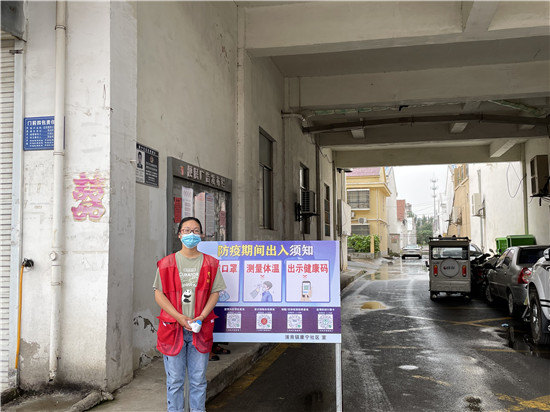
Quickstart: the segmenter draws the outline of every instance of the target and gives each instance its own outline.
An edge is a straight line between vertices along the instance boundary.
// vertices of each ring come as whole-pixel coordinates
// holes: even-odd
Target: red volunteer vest
[[[183,334],[184,328],[172,317],[161,308],[157,333],[157,349],[162,353],[169,356],[176,356],[182,348],[184,343]],[[171,254],[157,262],[163,291],[165,295],[179,313],[182,313],[182,287],[176,262],[175,254]],[[211,293],[213,283],[218,269],[219,261],[211,256],[204,254],[203,263],[200,270],[198,282],[195,291],[195,316],[199,315],[205,306]],[[217,317],[212,310],[203,322],[199,333],[193,333],[193,344],[200,353],[209,353],[212,349],[214,321]]]

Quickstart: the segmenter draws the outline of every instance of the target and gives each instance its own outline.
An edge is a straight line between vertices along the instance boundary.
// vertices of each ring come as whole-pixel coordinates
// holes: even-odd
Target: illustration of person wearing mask
[[[270,290],[272,288],[272,284],[270,281],[266,281],[261,285],[263,293],[262,294],[261,301],[264,302],[273,302],[273,298],[271,293]]]

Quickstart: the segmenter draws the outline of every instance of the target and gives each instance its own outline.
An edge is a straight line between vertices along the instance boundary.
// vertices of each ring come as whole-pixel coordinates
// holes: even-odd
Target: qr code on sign
[[[272,314],[270,313],[258,313],[256,316],[256,329],[261,330],[271,330],[272,328]]]
[[[287,317],[287,328],[290,329],[302,329],[302,315],[300,314],[288,314]]]
[[[328,330],[332,330],[333,328],[333,315],[331,314],[319,314],[318,317],[318,329]]]
[[[240,329],[241,327],[241,314],[239,313],[229,313],[227,316],[226,328],[231,329]]]

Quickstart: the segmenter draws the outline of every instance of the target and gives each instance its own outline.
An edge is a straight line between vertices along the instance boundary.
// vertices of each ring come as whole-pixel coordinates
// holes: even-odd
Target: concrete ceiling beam
[[[385,105],[426,103],[482,101],[546,96],[550,94],[550,61],[533,61],[532,62],[464,67],[460,67],[381,73],[370,73],[335,76],[304,77],[289,82],[290,92],[290,107],[294,110],[333,108],[338,107],[358,107],[376,105]]]
[[[455,121],[472,123],[520,125],[527,124],[548,127],[550,124],[550,118],[541,118],[506,115],[478,114],[470,114],[452,115],[436,115],[418,116],[373,118],[366,120],[361,120],[319,125],[315,126],[306,126],[302,128],[304,133],[318,133],[342,131],[348,131],[359,128],[369,128],[395,126],[406,126],[411,127],[419,125],[423,125],[448,124]]]
[[[445,164],[476,163],[502,162],[521,161],[522,157],[520,146],[517,145],[498,158],[491,158],[489,155],[489,149],[487,145],[466,147],[460,146],[436,147],[428,147],[393,149],[361,150],[362,151],[340,151],[334,152],[333,160],[336,167],[343,168],[368,167],[393,166],[420,165]]]
[[[494,141],[490,144],[489,149],[489,156],[493,159],[502,157],[506,153],[513,147],[516,145],[516,141],[512,139],[501,139],[503,140]]]
[[[546,137],[546,125],[535,126],[532,130],[521,130],[512,124],[484,124],[477,123],[466,129],[460,136],[449,133],[448,129],[446,124],[414,125],[394,125],[379,127],[365,128],[365,139],[355,139],[349,131],[321,133],[317,135],[317,142],[319,146],[333,149],[369,147],[375,145],[395,145],[431,143],[437,142],[444,143],[459,141],[463,144],[470,144],[480,141],[518,139],[522,140]]]
[[[366,2],[299,2],[260,7],[247,7],[245,11],[246,26],[245,47],[252,56],[261,57],[345,51],[430,44],[441,44],[468,41],[489,40],[548,35],[550,7],[549,2],[521,1],[521,9],[503,2],[475,2],[465,14],[461,1],[419,2],[370,1]],[[489,30],[482,30],[489,23]],[[346,22],[344,31],[341,23]],[[519,12],[522,18],[516,18]]]
[[[488,31],[499,6],[499,1],[481,1],[477,0],[475,1],[464,1],[462,4],[463,26],[464,32],[471,33],[482,33]]]

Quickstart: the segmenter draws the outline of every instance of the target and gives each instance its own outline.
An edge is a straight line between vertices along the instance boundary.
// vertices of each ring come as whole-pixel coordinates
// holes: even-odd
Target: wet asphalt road
[[[423,260],[407,259],[382,266],[379,272],[357,280],[345,289],[342,295],[342,326],[343,330],[342,359],[343,411],[550,411],[550,347],[535,347],[530,341],[528,323],[507,317],[504,305],[490,307],[482,300],[443,295],[434,301],[430,300],[428,290],[428,276]],[[335,411],[335,390],[334,345],[324,344],[281,345],[254,367],[251,372],[207,405],[208,411]]]

